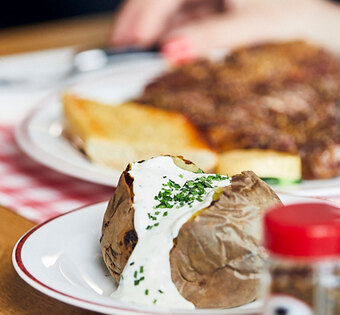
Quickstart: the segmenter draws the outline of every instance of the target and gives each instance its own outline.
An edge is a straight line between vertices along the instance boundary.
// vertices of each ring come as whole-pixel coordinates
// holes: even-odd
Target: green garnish
[[[146,278],[143,276],[138,279],[135,278],[139,277],[138,276],[138,272],[137,269],[134,273],[134,277],[136,280],[134,280],[134,284],[135,286],[139,285],[140,281],[142,281]],[[141,273],[145,272],[144,271],[144,267],[142,266],[140,266],[139,271]]]
[[[130,266],[134,265],[134,262],[132,262],[131,261]]]
[[[154,215],[148,213],[148,218],[153,221],[156,221],[158,215],[162,214],[164,217],[168,215],[168,211],[163,211],[166,209],[170,209],[175,207],[180,208],[186,205],[192,208],[192,205],[195,201],[202,202],[206,193],[206,189],[216,188],[217,187],[214,182],[229,179],[227,176],[223,176],[219,174],[214,175],[201,176],[194,179],[186,181],[182,186],[174,181],[170,179],[165,183],[163,184],[161,189],[158,194],[153,198],[159,202],[154,208],[158,210],[154,212]],[[148,225],[145,229],[149,230],[159,225],[159,222],[157,222],[152,225]],[[201,169],[194,173],[204,173]],[[183,178],[183,174],[180,174],[179,177]]]
[[[149,290],[147,288],[145,291],[145,295],[148,295],[149,294]]]
[[[163,291],[159,289],[158,292],[162,294],[164,294],[164,292]]]
[[[154,208],[173,208],[175,205],[177,209],[187,204],[192,204],[196,200],[201,202],[203,201],[202,196],[206,192],[206,188],[214,188],[212,185],[214,181],[219,181],[224,180],[229,178],[218,174],[212,175],[199,177],[193,180],[187,180],[183,186],[181,186],[170,179],[167,184],[163,184],[161,191],[153,198],[159,201],[159,204]]]
[[[153,302],[153,304],[156,304],[157,303],[157,299],[154,299]]]
[[[300,179],[287,179],[283,178],[267,177],[263,177],[265,178],[260,178],[264,181],[269,185],[278,185],[283,186],[294,185],[302,182],[302,180]]]

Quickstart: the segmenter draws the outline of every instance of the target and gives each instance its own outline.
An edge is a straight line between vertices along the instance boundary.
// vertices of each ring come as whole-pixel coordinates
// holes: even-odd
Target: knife
[[[66,70],[56,71],[44,71],[42,75],[41,71],[28,71],[28,73],[21,70],[17,76],[7,76],[5,71],[0,76],[0,87],[8,88],[6,87],[27,86],[42,87],[49,86],[52,84],[64,82],[84,73],[99,70],[116,62],[117,63],[124,61],[135,60],[159,56],[159,51],[158,47],[152,47],[146,50],[134,47],[123,48],[125,49],[105,48],[92,49],[75,52],[70,60],[70,64],[65,67]],[[41,67],[47,67],[44,63]],[[51,62],[53,62],[53,55],[51,58]]]
[[[119,49],[115,48],[92,49],[79,52],[75,54],[73,61],[74,67],[76,71],[83,72],[92,71],[100,69],[111,63],[116,57],[124,58],[131,58],[131,56],[136,58],[141,57],[146,54],[150,55],[150,54],[154,53],[155,55],[159,54],[159,49],[155,46],[145,50],[135,47],[131,47]]]

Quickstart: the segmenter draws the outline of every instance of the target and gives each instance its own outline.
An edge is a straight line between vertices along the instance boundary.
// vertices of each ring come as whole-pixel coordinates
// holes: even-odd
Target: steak
[[[340,126],[339,121],[340,79],[340,59],[323,49],[301,42],[290,42],[278,44],[265,44],[237,49],[220,62],[201,60],[181,66],[157,78],[147,86],[138,101],[160,108],[182,112],[192,120],[207,136],[212,145],[221,152],[237,148],[250,148],[269,149],[298,154],[302,157],[302,175],[304,179],[320,179],[334,177],[340,175]]]

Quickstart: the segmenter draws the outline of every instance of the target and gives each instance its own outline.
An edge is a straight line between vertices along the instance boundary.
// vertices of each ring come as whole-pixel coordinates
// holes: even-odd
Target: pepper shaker
[[[327,315],[340,314],[340,208],[335,207],[328,204],[316,203],[305,203],[278,207],[267,212],[264,218],[264,247],[268,250],[269,256],[264,281],[265,293],[263,314],[268,315]]]

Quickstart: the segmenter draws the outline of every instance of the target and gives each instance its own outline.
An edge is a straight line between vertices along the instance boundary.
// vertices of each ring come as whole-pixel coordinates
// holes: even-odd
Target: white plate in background
[[[61,91],[55,91],[40,102],[26,117],[16,129],[16,139],[20,147],[32,158],[48,167],[71,176],[92,182],[110,186],[116,186],[122,170],[115,170],[102,166],[94,164],[88,160],[85,156],[73,147],[62,135],[62,114]],[[80,96],[85,97],[92,98],[105,103],[114,104],[118,104],[137,96],[143,91],[144,85],[157,75],[163,72],[167,67],[166,62],[152,53],[149,58],[141,58],[127,62],[122,62],[114,67],[109,71],[102,72],[96,76],[83,80],[67,89],[67,90],[75,93]]]
[[[70,144],[62,135],[62,114],[61,91],[56,91],[44,99],[29,113],[16,130],[16,138],[19,145],[29,156],[41,163],[60,172],[88,181],[109,186],[116,186],[122,170],[117,170],[94,164]],[[166,70],[168,66],[164,60],[154,54],[145,55],[145,58],[131,59],[127,62],[121,62],[113,67],[82,80],[68,89],[80,96],[111,104],[120,103],[140,95],[147,83]],[[340,196],[340,177],[324,180],[305,180],[299,184],[288,186],[273,186],[274,190],[305,196]]]

